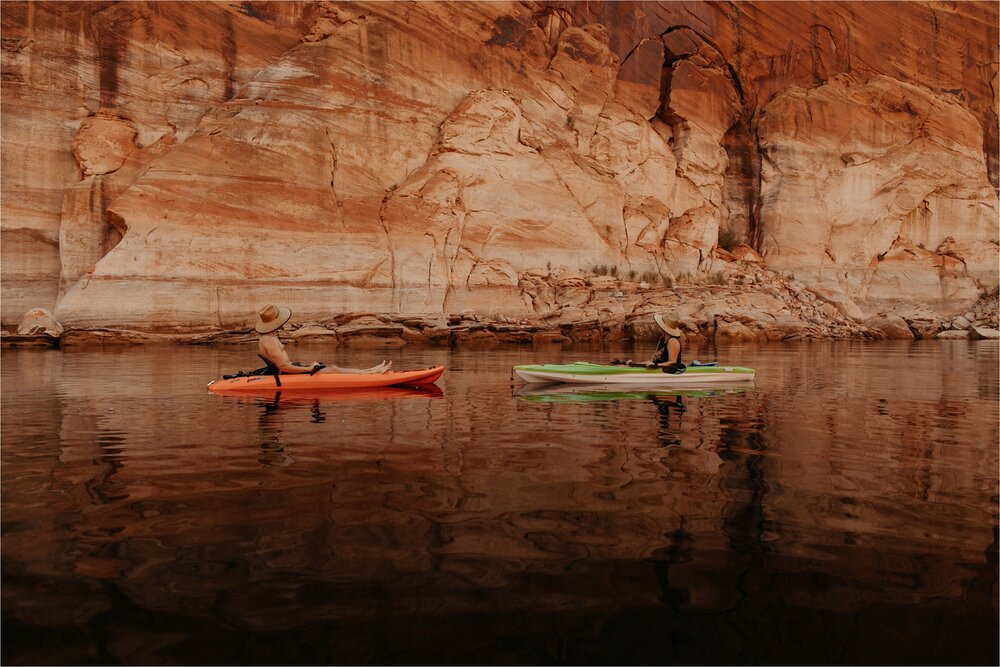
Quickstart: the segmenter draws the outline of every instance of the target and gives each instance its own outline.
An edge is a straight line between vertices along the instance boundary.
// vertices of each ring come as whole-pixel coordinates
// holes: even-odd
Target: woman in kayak
[[[680,339],[681,333],[678,319],[674,313],[670,313],[665,317],[659,314],[654,314],[654,321],[663,332],[651,361],[635,363],[630,359],[625,361],[616,359],[609,363],[633,366],[643,366],[649,368],[660,367],[664,372],[674,374],[682,373],[686,367],[681,360],[682,354],[682,348]]]
[[[660,314],[654,314],[654,321],[663,332],[652,360],[653,364],[661,367],[666,373],[680,373],[686,368],[682,361],[682,347],[680,339],[681,333],[678,319],[674,313],[670,313],[665,317]]]
[[[318,372],[327,373],[378,374],[386,372],[391,367],[391,362],[385,361],[373,367],[365,369],[344,368],[335,366],[325,366],[319,362],[314,362],[309,366],[304,366],[291,362],[277,333],[289,320],[292,314],[290,309],[269,304],[259,311],[255,327],[256,332],[260,334],[259,343],[259,354],[264,358],[275,365],[281,373],[290,374],[297,374]]]

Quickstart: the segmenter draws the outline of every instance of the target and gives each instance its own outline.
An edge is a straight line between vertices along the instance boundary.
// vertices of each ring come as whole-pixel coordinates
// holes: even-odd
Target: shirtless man
[[[317,372],[329,373],[374,374],[387,372],[392,362],[385,361],[375,366],[365,369],[344,368],[331,365],[325,366],[319,362],[314,362],[308,366],[302,366],[291,362],[277,333],[289,320],[291,316],[291,309],[268,304],[261,309],[258,314],[255,329],[260,334],[259,343],[259,354],[274,364],[282,374],[296,374]],[[319,366],[320,370],[315,371]]]

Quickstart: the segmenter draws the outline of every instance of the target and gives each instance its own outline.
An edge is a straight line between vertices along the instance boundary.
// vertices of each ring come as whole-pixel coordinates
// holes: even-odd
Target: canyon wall
[[[862,314],[901,302],[955,315],[998,284],[997,126],[998,12],[996,3],[612,3],[8,2],[2,4],[2,324],[15,327],[29,308],[48,307],[68,329],[127,329],[156,332],[216,331],[244,327],[262,303],[281,301],[305,319],[323,320],[344,312],[440,317],[469,309],[511,318],[547,317],[585,304],[598,275],[662,290],[729,272],[746,257]]]

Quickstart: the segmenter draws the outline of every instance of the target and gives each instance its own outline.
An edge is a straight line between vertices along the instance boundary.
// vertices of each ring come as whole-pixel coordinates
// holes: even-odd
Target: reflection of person
[[[659,423],[660,427],[658,437],[662,446],[680,446],[681,419],[686,409],[681,395],[675,395],[672,400],[666,396],[653,396],[651,400],[659,412]],[[673,421],[672,417],[677,417]]]
[[[276,366],[281,373],[291,374],[314,373],[312,372],[365,374],[384,373],[390,368],[391,362],[384,361],[376,366],[365,369],[344,368],[331,365],[325,366],[319,362],[314,362],[308,366],[304,366],[291,362],[277,333],[289,320],[292,314],[290,309],[269,304],[262,308],[258,313],[255,329],[261,335],[259,341],[259,354]]]
[[[294,463],[294,459],[281,441],[282,422],[279,412],[281,407],[282,393],[278,390],[272,400],[264,401],[260,403],[262,410],[259,416],[258,427],[260,439],[258,460],[261,464],[270,465],[286,466]],[[309,421],[318,424],[325,422],[327,417],[318,399],[314,399],[310,407],[311,417]],[[304,408],[292,402],[291,406],[293,410]]]
[[[281,395],[279,391],[272,401],[262,403],[262,410],[259,417],[260,452],[257,460],[264,465],[288,466],[295,461],[286,450],[280,439],[280,425],[277,421],[278,417],[279,403]]]

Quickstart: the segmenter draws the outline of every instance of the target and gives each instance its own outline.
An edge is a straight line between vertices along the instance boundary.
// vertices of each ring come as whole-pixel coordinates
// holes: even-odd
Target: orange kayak
[[[276,378],[271,375],[247,376],[209,382],[208,389],[216,394],[250,394],[263,391],[274,391],[329,390],[386,387],[402,385],[422,385],[434,383],[444,372],[443,365],[431,368],[408,371],[392,371],[376,374],[317,373],[312,375],[306,374],[282,374]]]
[[[442,389],[435,384],[406,384],[392,386],[330,389],[298,389],[291,391],[283,391],[281,387],[265,388],[253,391],[227,392],[219,394],[228,399],[240,401],[269,402],[277,403],[280,399],[280,405],[312,404],[318,402],[367,401],[393,400],[411,398],[439,399],[444,397]]]

